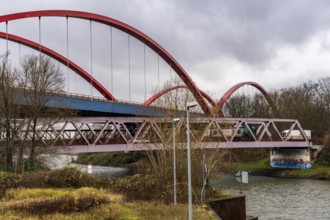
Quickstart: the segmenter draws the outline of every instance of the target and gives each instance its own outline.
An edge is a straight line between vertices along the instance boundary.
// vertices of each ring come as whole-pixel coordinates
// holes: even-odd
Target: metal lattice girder
[[[112,151],[124,151],[157,149],[157,147],[164,146],[165,142],[170,145],[169,140],[172,140],[172,118],[123,117],[88,117],[86,118],[77,118],[58,120],[53,123],[46,119],[38,121],[38,128],[36,134],[37,139],[44,145],[50,145],[59,149],[69,149],[73,152]],[[249,118],[191,118],[191,133],[194,138],[194,144],[200,148],[257,148],[280,147],[309,147],[310,145],[308,138],[297,120],[293,119],[271,119]],[[17,126],[18,130],[17,141],[30,140],[33,135],[31,125],[28,120],[21,120],[20,124]],[[299,130],[302,135],[302,139],[293,141],[287,138],[283,138],[277,124],[281,124],[281,129],[285,129],[291,132],[295,129]],[[185,140],[186,130],[186,122],[183,117],[175,126],[177,134],[181,134],[184,136],[180,140]],[[1,140],[6,136],[2,128],[1,133]]]

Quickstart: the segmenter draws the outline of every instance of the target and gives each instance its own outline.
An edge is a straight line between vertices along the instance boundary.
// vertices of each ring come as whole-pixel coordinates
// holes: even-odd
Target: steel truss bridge
[[[171,118],[129,117],[85,117],[83,118],[73,118],[69,120],[61,120],[52,123],[45,119],[38,123],[36,135],[37,137],[38,146],[48,148],[55,148],[57,153],[75,153],[98,152],[125,151],[136,151],[157,150],[167,148],[171,145],[174,125],[178,143],[183,143],[184,148],[186,139],[186,123],[184,117],[174,124]],[[192,118],[190,123],[192,143],[194,148],[212,149],[213,148],[278,148],[282,147],[289,148],[305,148],[310,147],[310,143],[298,121],[289,119],[271,119],[249,118],[208,118]],[[28,120],[21,120],[18,124],[18,135],[15,139],[19,142],[21,137],[29,137],[23,141],[31,141],[32,131],[28,124]],[[302,138],[294,141],[281,136],[281,130],[287,130],[291,131],[295,129],[301,132]],[[1,132],[1,138],[5,138],[5,132]]]

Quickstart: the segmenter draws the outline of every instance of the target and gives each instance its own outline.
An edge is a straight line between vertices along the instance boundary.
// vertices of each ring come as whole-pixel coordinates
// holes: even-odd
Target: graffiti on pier
[[[276,150],[274,148],[271,152],[271,159],[270,163],[272,167],[281,168],[303,169],[307,169],[311,168],[312,164],[310,154],[310,150],[308,149],[280,149]]]
[[[273,167],[280,168],[284,168],[301,169],[307,169],[311,168],[312,165],[311,162],[303,161],[302,159],[298,160],[288,159],[273,159],[271,162],[271,166]]]

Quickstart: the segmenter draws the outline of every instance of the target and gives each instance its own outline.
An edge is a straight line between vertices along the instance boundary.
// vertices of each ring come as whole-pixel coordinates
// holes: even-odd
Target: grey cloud
[[[326,0],[311,1],[307,0],[290,0],[286,1],[270,0],[216,0],[202,1],[198,0],[142,1],[137,0],[127,1],[96,1],[78,0],[67,1],[63,0],[53,1],[35,0],[25,1],[5,0],[0,2],[0,13],[4,14],[30,10],[55,9],[82,10],[105,15],[122,21],[142,31],[151,37],[173,55],[185,69],[196,74],[205,74],[199,78],[205,78],[205,82],[218,76],[220,71],[225,71],[220,67],[216,67],[208,72],[199,69],[200,73],[196,73],[196,64],[206,62],[210,60],[221,60],[226,57],[234,62],[246,64],[257,73],[261,68],[266,68],[276,55],[277,49],[286,45],[300,46],[318,32],[329,29],[330,2]],[[88,43],[88,39],[76,37],[72,45],[78,51],[71,51],[72,57],[77,57],[81,65],[89,70],[89,56],[82,56],[90,51],[87,46],[83,52],[79,52],[79,45]],[[94,55],[96,71],[108,68],[108,61],[102,61],[102,57],[108,56],[108,52],[95,42],[96,47],[100,53]],[[125,59],[127,55],[126,47],[126,40],[120,40],[115,44],[123,50],[116,52],[116,65],[125,67],[126,63]],[[60,48],[60,44],[53,43],[61,53],[65,53],[65,47]],[[54,39],[58,38],[66,33],[54,33]],[[85,28],[77,26],[71,30],[80,31]],[[119,70],[118,78],[127,70]],[[222,73],[224,77],[230,77],[230,73]],[[141,75],[141,65],[136,74]],[[139,80],[139,90],[144,87]],[[95,39],[107,39],[97,37]],[[104,48],[109,47],[106,43]],[[62,32],[66,29],[61,28]]]
[[[284,3],[281,1],[241,1],[238,0],[234,1],[210,1],[206,2],[196,1],[184,1],[176,4],[175,23],[171,30],[175,37],[179,42],[178,49],[175,50],[181,59],[188,52],[189,63],[192,63],[201,58],[208,59],[215,56],[224,55],[233,56],[239,60],[254,65],[262,64],[272,58],[276,47],[287,44],[292,44],[296,45],[302,43],[317,31],[323,30],[329,28],[328,21],[330,4],[326,1],[287,1]],[[170,35],[165,33],[166,36]]]

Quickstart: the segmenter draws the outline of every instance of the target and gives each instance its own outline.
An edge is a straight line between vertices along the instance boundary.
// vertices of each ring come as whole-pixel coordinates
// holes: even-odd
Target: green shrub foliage
[[[63,168],[65,169],[61,169],[53,170],[47,173],[45,173],[44,178],[44,184],[50,187],[59,187],[59,188],[63,187],[67,187],[78,188],[80,187],[92,185],[91,180],[91,178],[87,175],[83,173],[81,173],[78,169],[74,168]]]
[[[317,161],[317,163],[321,165],[330,166],[330,133],[328,133],[325,138],[324,145],[324,147]]]
[[[84,195],[77,197],[69,196],[57,198],[53,198],[40,200],[36,200],[28,202],[22,202],[12,205],[9,209],[20,212],[24,212],[30,214],[39,215],[43,214],[62,213],[69,213],[75,211],[80,212],[89,210],[89,209],[98,205],[108,203],[109,201],[107,198],[93,195],[94,194]]]
[[[155,178],[154,176],[150,175],[139,174],[135,174],[135,175],[119,179],[112,185],[112,189],[120,193],[122,193],[130,200],[160,201],[166,203],[173,203],[173,185],[164,183],[161,179]],[[186,198],[187,191],[186,185],[178,185],[177,190],[178,202],[184,202],[183,199]]]
[[[76,168],[64,168],[62,169],[54,170],[46,172],[35,172],[20,174],[15,174],[3,172],[0,172],[0,196],[1,198],[8,189],[17,188],[43,188],[47,187],[64,188],[78,188],[87,186],[98,187],[109,187],[113,181],[109,179],[104,179],[88,175],[81,172]]]

